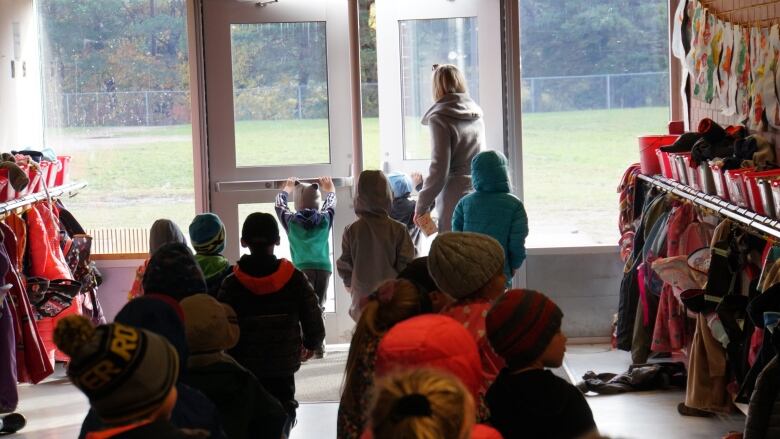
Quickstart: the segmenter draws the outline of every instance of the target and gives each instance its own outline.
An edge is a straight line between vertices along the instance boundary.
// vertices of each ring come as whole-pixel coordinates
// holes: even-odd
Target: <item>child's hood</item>
[[[471,164],[471,169],[474,188],[480,192],[504,192],[508,193],[511,189],[507,167],[507,161],[503,154],[493,151],[484,151],[475,156]]]
[[[394,198],[400,198],[408,196],[413,190],[413,183],[411,179],[407,174],[399,172],[394,172],[387,175],[393,194]]]
[[[449,93],[440,98],[426,113],[423,117],[422,122],[423,125],[428,125],[430,118],[434,115],[441,115],[456,119],[465,120],[479,120],[482,116],[482,109],[465,93]]]
[[[234,267],[233,272],[237,280],[246,288],[256,295],[261,295],[274,293],[282,289],[289,281],[294,273],[295,269],[294,265],[289,261],[285,259],[278,259],[278,266],[271,272],[257,268],[257,258],[250,255],[244,255]]]
[[[388,180],[381,171],[371,170],[364,171],[360,174],[354,199],[354,207],[356,215],[370,215],[387,216],[391,209],[393,197],[391,189]]]

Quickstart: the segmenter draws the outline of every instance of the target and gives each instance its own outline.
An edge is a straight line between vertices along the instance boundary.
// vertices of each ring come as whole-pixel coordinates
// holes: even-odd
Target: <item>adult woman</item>
[[[435,102],[422,118],[422,124],[430,127],[432,143],[431,162],[428,175],[419,194],[415,214],[415,221],[430,210],[435,200],[435,206],[438,216],[438,231],[450,231],[452,214],[459,200],[472,190],[470,168],[472,159],[484,146],[484,126],[481,109],[468,95],[465,78],[456,66],[447,64],[434,65],[433,82],[433,97]]]

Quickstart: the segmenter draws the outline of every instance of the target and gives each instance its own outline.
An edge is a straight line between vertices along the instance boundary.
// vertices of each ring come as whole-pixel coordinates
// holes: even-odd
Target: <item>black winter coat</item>
[[[241,334],[238,344],[228,353],[259,378],[285,377],[293,375],[300,367],[301,347],[314,350],[321,346],[325,336],[324,323],[316,294],[304,274],[295,268],[291,262],[271,255],[245,255],[238,262],[233,273],[224,280],[218,296],[219,300],[232,306],[237,314]]]

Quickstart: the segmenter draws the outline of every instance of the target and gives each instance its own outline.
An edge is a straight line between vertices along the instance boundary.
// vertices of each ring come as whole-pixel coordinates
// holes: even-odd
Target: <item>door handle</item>
[[[253,180],[215,182],[216,192],[231,192],[250,191],[273,190],[282,190],[288,179],[271,179],[267,180]],[[354,183],[353,177],[333,177],[332,182],[336,188],[341,188],[352,187]],[[318,183],[320,179],[312,178],[301,178],[297,180],[304,183]]]

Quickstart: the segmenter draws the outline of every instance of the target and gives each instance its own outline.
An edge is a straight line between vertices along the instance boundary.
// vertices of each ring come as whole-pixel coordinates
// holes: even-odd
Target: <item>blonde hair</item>
[[[422,313],[421,294],[415,286],[409,280],[400,279],[385,281],[366,305],[356,326],[351,341],[346,367],[341,404],[346,408],[355,411],[366,410],[359,406],[362,390],[357,382],[362,379],[358,374],[358,369],[372,340],[380,338],[397,323]]]
[[[475,421],[475,410],[473,398],[470,393],[458,379],[445,373],[428,369],[417,369],[390,375],[376,384],[375,396],[370,413],[373,435],[374,439],[466,439],[471,437],[471,431]]]
[[[449,64],[437,65],[433,73],[432,88],[434,101],[437,101],[447,94],[452,93],[468,93],[466,80],[463,74],[455,65]]]

